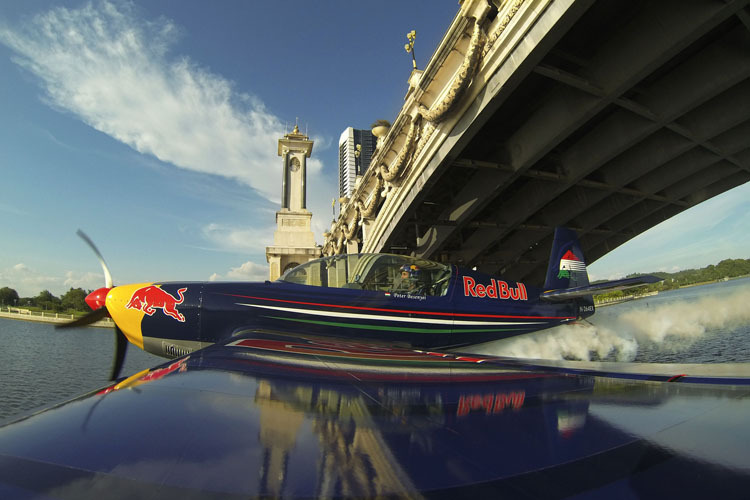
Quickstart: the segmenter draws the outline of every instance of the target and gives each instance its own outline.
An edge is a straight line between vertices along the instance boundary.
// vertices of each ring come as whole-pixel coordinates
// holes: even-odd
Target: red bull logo
[[[516,287],[512,287],[506,282],[502,280],[491,279],[489,284],[479,284],[471,277],[463,276],[464,292],[464,296],[477,297],[482,298],[487,297],[497,299],[528,300],[526,289],[523,283],[518,282]]]
[[[119,383],[105,389],[96,394],[105,395],[120,389],[134,387],[152,381],[160,379],[169,374],[174,373],[178,373],[187,371],[187,361],[191,358],[188,356],[171,364],[164,368],[153,370],[144,370],[134,375]]]
[[[525,399],[525,391],[522,390],[505,393],[496,393],[461,395],[459,399],[457,414],[460,417],[468,415],[470,411],[479,410],[483,410],[487,415],[500,413],[505,408],[509,408],[517,409],[523,406]]]
[[[155,313],[156,309],[161,309],[167,315],[181,322],[185,322],[185,317],[178,311],[176,306],[184,302],[184,293],[188,288],[181,288],[177,290],[178,299],[157,286],[151,285],[137,290],[134,292],[125,308],[140,310],[151,317]]]

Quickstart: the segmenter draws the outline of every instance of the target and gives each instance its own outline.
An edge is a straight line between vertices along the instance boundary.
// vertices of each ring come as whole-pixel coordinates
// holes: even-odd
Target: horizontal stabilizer
[[[606,292],[608,291],[621,290],[659,282],[664,279],[651,275],[642,276],[592,284],[584,286],[544,291],[539,298],[549,301],[564,301]]]

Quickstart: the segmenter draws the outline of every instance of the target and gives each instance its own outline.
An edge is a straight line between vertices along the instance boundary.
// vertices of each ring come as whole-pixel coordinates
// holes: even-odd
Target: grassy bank
[[[38,310],[34,310],[31,308],[5,307],[0,307],[0,318],[56,324],[68,322],[83,315],[85,313],[61,313]],[[104,319],[90,325],[96,327],[112,327],[114,324],[110,318],[104,318]]]

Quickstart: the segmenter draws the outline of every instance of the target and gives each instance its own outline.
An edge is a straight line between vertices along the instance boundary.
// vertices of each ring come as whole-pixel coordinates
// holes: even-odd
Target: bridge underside
[[[589,263],[642,232],[688,208],[750,180],[750,12],[745,1],[661,1],[607,0],[572,13],[565,27],[550,35],[518,68],[513,78],[466,127],[461,137],[388,238],[383,251],[394,249],[471,266],[518,280],[542,283],[555,225],[571,226],[579,233]]]

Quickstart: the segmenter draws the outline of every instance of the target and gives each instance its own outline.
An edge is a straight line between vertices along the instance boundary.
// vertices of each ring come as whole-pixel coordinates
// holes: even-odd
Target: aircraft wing
[[[644,275],[641,276],[597,283],[583,286],[561,289],[548,290],[540,294],[541,299],[554,302],[568,300],[616,290],[623,290],[643,285],[656,283],[664,280],[654,275]]]
[[[625,373],[616,366],[581,365],[409,350],[385,345],[250,331],[229,340],[182,357],[108,387],[0,426],[0,498],[129,498],[367,497],[618,498],[672,498],[677,497],[746,498],[750,481],[747,450],[750,443],[750,377],[744,364],[724,373],[694,366],[695,374],[658,369],[650,373]]]

